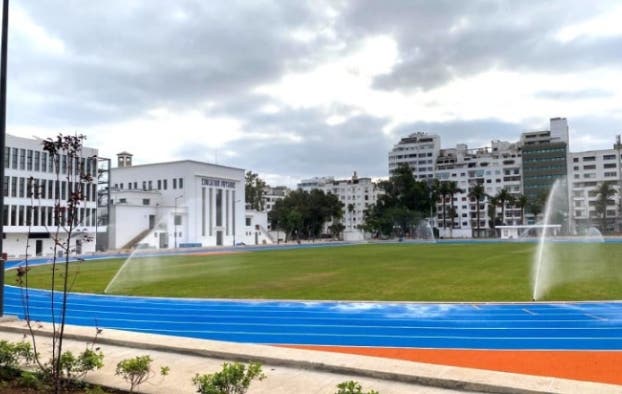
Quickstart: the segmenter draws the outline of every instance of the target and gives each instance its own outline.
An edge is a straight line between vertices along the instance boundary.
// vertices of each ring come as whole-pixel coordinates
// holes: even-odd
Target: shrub
[[[34,356],[30,343],[21,341],[23,342],[12,343],[5,340],[0,340],[0,367],[13,369],[19,367],[20,363],[24,363],[28,364],[33,360]]]
[[[66,351],[61,355],[60,360],[61,373],[63,377],[70,380],[75,379],[81,380],[88,372],[99,369],[103,367],[103,352],[87,348],[76,357],[71,351]]]
[[[213,374],[206,374],[202,375],[196,374],[192,381],[197,388],[199,393],[204,394],[245,394],[251,383],[254,379],[263,380],[265,376],[262,372],[262,366],[258,363],[251,363],[247,368],[244,364],[238,363],[229,364],[224,362],[222,370]]]
[[[374,390],[367,392],[362,392],[362,386],[358,382],[354,381],[346,381],[337,385],[338,391],[334,394],[380,394]]]
[[[120,361],[117,365],[115,375],[119,375],[130,384],[130,393],[132,393],[136,387],[143,383],[152,377],[153,373],[151,367],[152,360],[150,356],[146,355],[144,356],[137,356],[133,358]],[[168,366],[160,367],[160,376],[167,376],[170,370]]]

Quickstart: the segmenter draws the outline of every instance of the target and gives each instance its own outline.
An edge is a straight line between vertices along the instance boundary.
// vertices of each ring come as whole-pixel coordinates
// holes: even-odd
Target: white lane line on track
[[[609,319],[602,317],[587,313],[584,314],[584,315],[591,318],[602,321],[608,321]]]
[[[527,313],[534,316],[539,315],[536,313],[531,311],[526,308],[523,308],[522,310]]]

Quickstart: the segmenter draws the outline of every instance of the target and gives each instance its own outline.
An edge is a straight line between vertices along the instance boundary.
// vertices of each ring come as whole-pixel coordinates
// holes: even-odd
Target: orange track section
[[[589,381],[622,385],[622,351],[517,351],[495,350],[455,350],[392,348],[320,346],[287,346],[294,348],[356,354],[363,355],[407,360],[428,363],[499,371],[533,375],[558,377],[559,378]]]

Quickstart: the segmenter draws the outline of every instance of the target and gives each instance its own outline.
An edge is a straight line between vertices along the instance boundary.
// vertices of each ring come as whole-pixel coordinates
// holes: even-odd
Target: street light
[[[235,224],[236,218],[235,212],[236,210],[236,204],[239,202],[241,202],[241,200],[235,200],[233,203],[233,246],[235,249],[236,243],[235,239],[236,233],[236,222]]]
[[[178,199],[183,198],[183,195],[180,195],[174,198],[174,247],[176,250],[177,246],[177,203]]]

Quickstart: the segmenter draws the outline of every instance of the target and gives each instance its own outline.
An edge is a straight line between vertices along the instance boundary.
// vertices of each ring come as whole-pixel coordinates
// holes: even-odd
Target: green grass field
[[[532,297],[531,262],[537,244],[523,243],[455,244],[405,244],[382,244],[251,252],[204,256],[167,256],[155,258],[133,258],[121,273],[110,292],[114,294],[210,298],[294,299],[323,300],[471,301],[529,301]],[[555,262],[550,273],[557,279],[543,300],[585,300],[622,299],[622,244],[554,244]],[[73,291],[102,293],[123,262],[119,259],[72,264]],[[50,266],[34,268],[28,275],[31,287],[49,287]],[[12,282],[11,273],[7,273],[7,283]]]

